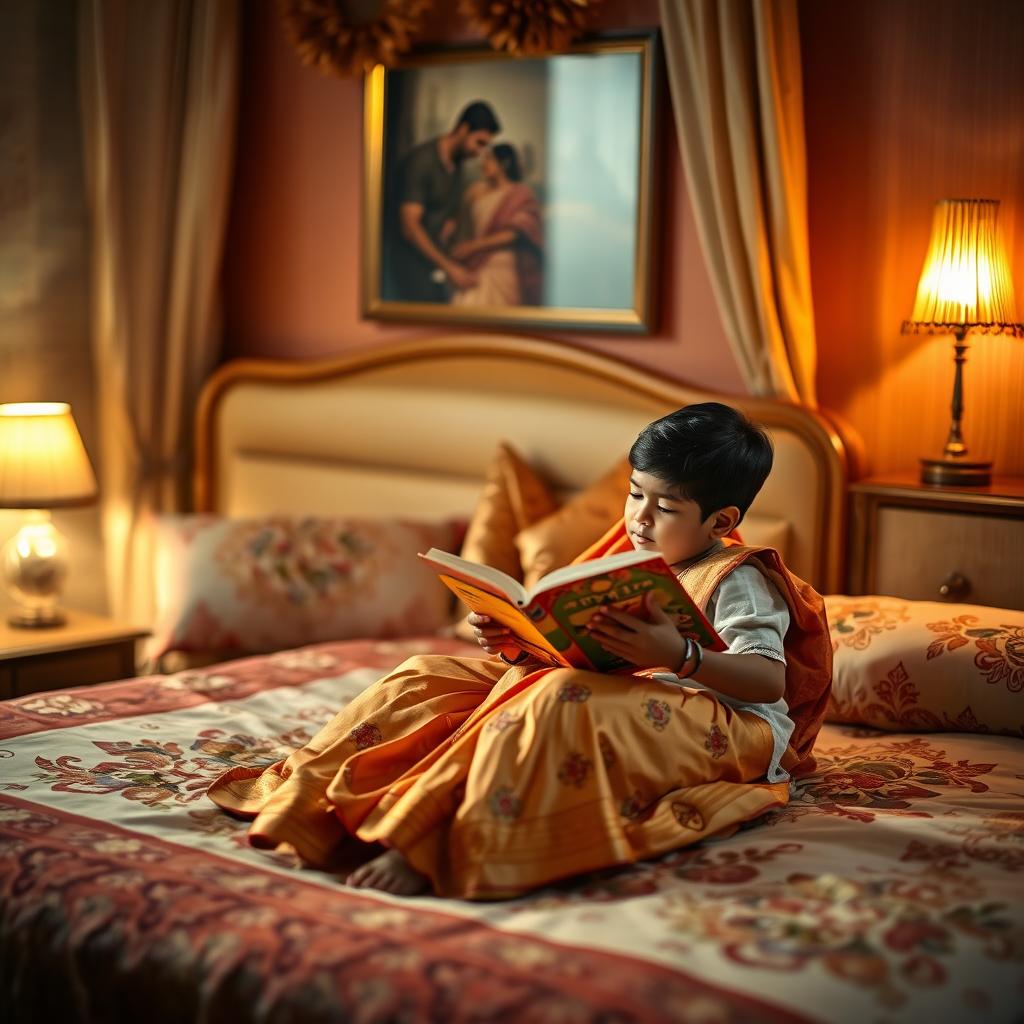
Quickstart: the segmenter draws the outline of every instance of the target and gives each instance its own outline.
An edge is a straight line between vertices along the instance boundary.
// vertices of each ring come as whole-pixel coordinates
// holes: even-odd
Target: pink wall
[[[276,2],[252,0],[245,7],[247,25],[237,174],[226,261],[226,324],[229,356],[254,355],[294,358],[330,355],[405,339],[451,332],[445,325],[397,325],[362,319],[359,308],[360,226],[362,185],[362,81],[328,77],[302,66],[282,33]],[[660,292],[656,333],[646,336],[543,333],[585,348],[605,352],[671,377],[738,394],[745,390],[723,330],[707,274],[684,181],[666,90],[662,107],[662,146],[654,221],[657,239],[654,263]],[[652,0],[608,0],[601,10],[601,28],[647,27],[658,24],[658,5]],[[446,11],[433,19],[428,35],[433,42],[469,41],[458,17]]]

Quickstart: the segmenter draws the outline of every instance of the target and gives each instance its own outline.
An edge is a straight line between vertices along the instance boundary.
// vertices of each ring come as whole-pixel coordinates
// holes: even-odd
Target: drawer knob
[[[970,581],[959,572],[953,572],[948,575],[939,588],[940,598],[945,601],[958,601],[965,597],[970,589]]]

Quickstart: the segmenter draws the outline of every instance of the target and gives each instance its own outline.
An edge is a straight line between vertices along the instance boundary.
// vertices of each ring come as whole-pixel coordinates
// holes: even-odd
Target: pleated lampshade
[[[911,319],[903,321],[902,333],[951,334],[954,338],[954,372],[950,427],[941,457],[921,457],[921,481],[932,486],[985,487],[991,483],[992,462],[969,456],[962,429],[964,409],[963,372],[970,334],[1010,334],[1024,337],[1024,325],[1018,322],[1010,268],[998,225],[999,201],[983,199],[949,199],[936,202],[929,245],[918,286]]]
[[[950,199],[937,202],[934,212],[930,242],[919,282],[911,318],[902,325],[904,333],[1011,333],[1020,336],[1024,327],[1018,322],[1013,285],[1008,261],[998,226],[999,201],[984,199]]]

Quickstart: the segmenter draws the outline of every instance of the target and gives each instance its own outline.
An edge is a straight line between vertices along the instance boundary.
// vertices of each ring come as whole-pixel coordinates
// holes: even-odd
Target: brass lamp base
[[[923,483],[941,486],[966,487],[976,487],[990,485],[992,463],[988,461],[966,460],[947,458],[921,459],[921,479]]]

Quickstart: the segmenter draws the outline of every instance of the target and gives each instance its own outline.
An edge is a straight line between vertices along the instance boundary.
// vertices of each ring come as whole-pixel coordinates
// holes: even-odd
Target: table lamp
[[[27,627],[56,626],[66,619],[57,604],[67,572],[67,541],[51,522],[49,509],[85,505],[95,500],[97,489],[93,471],[68,405],[63,403],[0,404],[0,508],[27,509],[24,525],[0,550],[4,577],[17,607],[9,619],[11,625]]]
[[[998,201],[982,199],[949,199],[936,203],[929,248],[923,267],[911,319],[903,322],[902,333],[953,334],[955,369],[951,411],[952,420],[942,457],[921,459],[921,478],[924,483],[947,486],[985,486],[991,482],[991,462],[969,458],[960,427],[963,414],[963,373],[969,333],[1024,335],[1024,326],[1017,321],[1012,280],[1002,240],[997,229]]]

